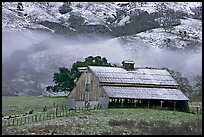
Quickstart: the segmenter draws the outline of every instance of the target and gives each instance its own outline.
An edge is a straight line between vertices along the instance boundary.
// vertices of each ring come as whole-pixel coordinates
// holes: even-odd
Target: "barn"
[[[98,107],[107,108],[138,107],[157,108],[161,108],[174,109],[182,111],[188,111],[188,103],[189,99],[182,91],[178,89],[178,84],[169,73],[166,69],[134,67],[135,62],[131,61],[122,61],[122,67],[110,67],[96,66],[80,67],[78,71],[83,72],[77,81],[74,89],[70,93],[67,98],[68,102],[68,108],[80,108],[84,107],[91,108]]]

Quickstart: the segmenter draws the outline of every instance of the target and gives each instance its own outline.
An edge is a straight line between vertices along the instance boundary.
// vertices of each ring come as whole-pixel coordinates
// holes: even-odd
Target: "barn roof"
[[[134,87],[126,87],[106,86],[102,86],[103,90],[106,92],[109,97],[116,98],[127,98],[144,99],[152,99],[169,100],[189,100],[179,89],[161,88],[152,88]]]
[[[126,63],[135,64],[134,61],[125,60],[121,63]]]
[[[133,84],[145,84],[164,85],[170,85],[177,86],[178,84],[169,73],[166,69],[161,69],[143,68],[137,68],[131,71],[128,71],[123,68],[109,67],[93,66],[89,66],[89,69],[91,69],[93,73],[97,76],[100,82],[112,83]]]

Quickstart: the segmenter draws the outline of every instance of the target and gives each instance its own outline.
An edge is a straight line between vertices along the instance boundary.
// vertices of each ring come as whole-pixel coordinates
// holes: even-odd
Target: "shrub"
[[[62,6],[59,7],[59,11],[61,14],[65,14],[72,11],[72,8],[70,7],[70,3],[68,3],[64,2]]]

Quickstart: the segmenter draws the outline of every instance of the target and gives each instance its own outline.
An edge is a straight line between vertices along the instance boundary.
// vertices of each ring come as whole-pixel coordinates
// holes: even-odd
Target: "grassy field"
[[[60,105],[65,104],[66,102],[66,98],[64,97],[48,97],[30,96],[2,96],[2,115],[4,116],[11,115],[15,115],[24,114],[30,111],[30,110],[34,110],[34,113],[42,111],[45,106],[48,108],[52,108],[54,107],[54,103]]]
[[[11,134],[16,135],[50,135],[54,134],[59,135],[99,135],[156,135],[189,135],[202,134],[202,115],[175,111],[154,109],[140,108],[118,108],[116,109],[99,109],[87,111],[81,111],[73,113],[67,117],[62,117],[50,120],[33,123],[20,126],[17,126],[2,128],[2,134],[5,135]],[[27,112],[32,109],[36,112],[42,111],[45,105],[46,106],[51,108],[54,107],[54,101],[56,105],[57,104],[63,104],[66,102],[66,98],[39,97],[2,97],[2,111],[3,115],[19,114],[23,114]],[[201,103],[191,104],[194,105],[203,104]]]
[[[171,134],[176,135],[189,135],[202,134],[202,115],[167,110],[149,109],[135,108],[137,109],[130,109],[100,109],[81,112],[76,112],[68,116],[42,122],[38,122],[17,127],[2,128],[2,134],[30,135],[50,135],[54,134],[59,135],[117,135],[158,135],[156,134],[163,135],[167,135]]]

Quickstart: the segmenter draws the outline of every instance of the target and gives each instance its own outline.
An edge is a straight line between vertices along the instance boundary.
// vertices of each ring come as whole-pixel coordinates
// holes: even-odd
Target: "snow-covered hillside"
[[[167,47],[171,49],[182,49],[189,48],[200,47],[201,46],[202,38],[202,21],[194,19],[188,19],[181,19],[181,25],[176,26],[171,32],[165,32],[162,28],[152,29],[145,32],[138,33],[130,36],[125,36],[122,38],[126,39],[130,39],[128,40],[133,41],[137,39],[141,39],[144,42],[154,47],[165,48]],[[185,37],[179,32],[183,32],[185,31],[186,32],[186,36]]]
[[[22,2],[23,7],[19,8],[19,2],[2,2],[2,25],[3,75],[3,93],[9,91],[8,94],[25,95],[33,94],[38,95],[43,93],[35,91],[45,90],[46,85],[52,84],[52,79],[54,72],[58,71],[58,68],[63,66],[70,68],[73,63],[79,60],[83,60],[89,56],[102,56],[107,58],[110,63],[120,65],[123,60],[132,60],[136,62],[136,66],[165,67],[181,72],[185,76],[192,80],[194,76],[202,74],[202,19],[200,19],[200,6],[202,11],[202,2],[166,2],[162,4],[175,12],[177,24],[172,26],[170,30],[165,30],[156,20],[161,16],[163,16],[162,12],[158,12],[159,6],[163,3],[159,2],[73,2],[69,3],[59,2]]]
[[[23,11],[17,10],[18,2],[2,2],[2,28],[22,29],[25,28],[34,28],[38,27],[40,28],[44,28],[44,26],[38,24],[39,22],[44,21],[49,21],[59,23],[63,23],[64,26],[68,25],[67,21],[69,20],[70,14],[74,14],[80,16],[84,18],[84,23],[88,25],[93,24],[91,25],[104,24],[109,24],[111,23],[107,20],[111,18],[115,19],[118,9],[122,10],[123,9],[129,13],[138,9],[145,11],[149,13],[156,12],[156,8],[159,2],[131,2],[127,3],[113,2],[71,2],[70,7],[72,11],[65,14],[59,13],[59,9],[63,4],[63,2],[22,2],[23,6]],[[192,10],[192,8],[202,6],[202,2],[164,2],[167,6],[175,11],[181,11],[188,14],[196,14]],[[119,23],[120,26],[122,20],[127,19],[128,16],[125,16],[119,20],[116,19],[115,23]]]

